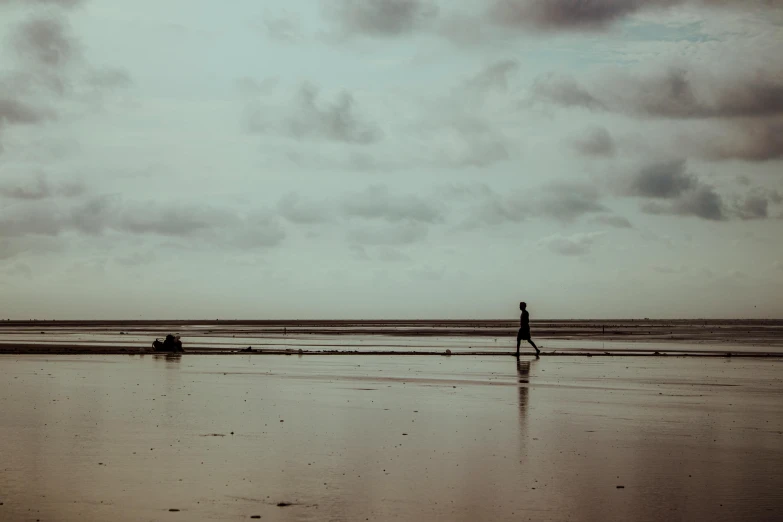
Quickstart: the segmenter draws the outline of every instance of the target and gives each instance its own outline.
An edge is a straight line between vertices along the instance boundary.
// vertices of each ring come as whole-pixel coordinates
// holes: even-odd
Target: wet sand
[[[151,355],[0,355],[0,443],[0,521],[250,520],[253,515],[265,520],[545,521],[778,520],[783,506],[783,364],[774,359],[587,357],[514,358],[498,357],[457,357],[203,356],[189,354],[179,357]]]
[[[449,350],[455,355],[497,355],[509,353],[514,347],[517,324],[512,321],[59,321],[0,321],[0,353],[79,353],[86,354],[137,353],[151,350],[152,341],[169,333],[181,334],[187,352],[204,354],[231,353],[251,347],[256,353],[301,352],[306,353],[422,353],[441,354]],[[726,320],[722,321],[539,321],[532,324],[533,337],[548,355],[652,354],[656,352],[669,354],[762,356],[783,354],[783,320]]]

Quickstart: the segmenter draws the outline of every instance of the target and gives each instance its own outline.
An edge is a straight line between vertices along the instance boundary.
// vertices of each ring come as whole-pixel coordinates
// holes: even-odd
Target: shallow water
[[[0,356],[0,503],[0,521],[243,520],[257,514],[264,520],[419,520],[423,521],[532,520],[775,520],[783,507],[783,387],[780,361],[660,358],[561,358],[516,361],[512,358],[265,356],[16,356]]]

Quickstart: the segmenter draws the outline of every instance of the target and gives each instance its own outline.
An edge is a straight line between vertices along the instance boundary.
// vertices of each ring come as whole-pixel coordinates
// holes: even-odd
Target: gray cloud
[[[609,211],[601,202],[601,194],[597,187],[583,183],[556,182],[533,190],[517,191],[509,195],[499,194],[485,185],[469,187],[450,186],[444,195],[459,200],[465,201],[469,204],[467,216],[459,226],[469,229],[484,226],[494,226],[510,223],[519,223],[533,218],[553,220],[563,223],[571,223],[589,214],[601,213]]]
[[[32,200],[30,204],[4,213],[0,219],[0,236],[17,240],[45,236],[58,236],[69,231],[89,236],[99,236],[108,232],[123,233],[138,237],[151,236],[190,239],[194,245],[217,245],[222,247],[251,248],[275,246],[285,238],[285,231],[275,215],[257,211],[243,217],[228,210],[202,205],[165,202],[125,202],[119,196],[105,195],[89,198],[74,204],[61,205],[42,200]]]
[[[331,209],[324,205],[318,204],[311,201],[305,201],[297,194],[291,193],[282,197],[277,204],[277,210],[281,216],[292,223],[304,225],[322,223],[331,220]]]
[[[5,125],[18,124],[32,124],[41,122],[47,119],[51,115],[30,106],[19,100],[7,98],[0,98],[0,129]]]
[[[686,171],[686,162],[682,159],[656,163],[643,167],[627,181],[624,190],[625,195],[646,198],[672,199],[678,197],[684,192],[696,186],[698,180]]]
[[[675,201],[672,207],[674,213],[682,215],[690,215],[709,220],[723,220],[727,218],[724,212],[724,204],[721,196],[716,193],[713,187],[705,185],[701,185],[694,190],[688,191]]]
[[[714,221],[721,221],[727,219],[724,202],[721,196],[715,192],[714,188],[708,185],[700,185],[683,193],[676,199],[666,204],[655,202],[649,202],[642,204],[641,208],[644,212],[652,214],[662,214],[688,216],[692,216]]]
[[[39,200],[49,198],[55,196],[74,197],[79,196],[85,193],[86,188],[81,182],[75,182],[53,185],[48,180],[47,176],[39,174],[24,180],[9,181],[4,184],[0,185],[0,196],[11,199],[24,200]]]
[[[6,68],[0,75],[0,134],[15,125],[33,125],[56,119],[58,114],[58,102],[69,101],[79,101],[77,96],[73,96],[76,87],[89,86],[93,90],[81,101],[91,104],[104,92],[129,85],[131,79],[124,71],[114,68],[90,68],[83,58],[80,41],[71,33],[67,18],[57,11],[42,10],[40,14],[35,14],[11,29],[8,42],[16,57],[15,66]],[[37,0],[23,4],[36,3],[72,7],[80,3],[76,1]],[[4,4],[22,6],[23,2],[9,2]]]
[[[740,219],[745,220],[765,219],[769,217],[769,206],[783,203],[783,195],[776,190],[772,190],[763,188],[751,188],[744,196],[736,197],[734,201],[733,210],[733,214]]]
[[[613,138],[605,128],[601,127],[594,127],[583,135],[573,140],[573,145],[575,149],[585,156],[606,157],[615,155],[615,144]]]
[[[25,254],[29,255],[48,254],[55,252],[61,251],[64,247],[63,241],[50,235],[42,235],[44,236],[4,237],[0,240],[0,260],[8,260]]]
[[[489,123],[478,118],[462,114],[454,116],[447,128],[441,128],[437,131],[447,138],[447,143],[436,148],[443,164],[454,167],[484,167],[510,159],[507,141],[504,135]]]
[[[600,201],[601,196],[597,188],[593,186],[579,183],[555,183],[544,187],[543,192],[540,196],[534,197],[534,201],[529,202],[537,215],[548,217],[558,221],[571,222],[587,214],[604,212],[608,210]]]
[[[681,68],[671,68],[663,72],[642,76],[636,76],[617,73],[604,81],[604,85],[587,88],[568,75],[546,75],[535,81],[532,88],[534,99],[569,107],[576,106],[626,113],[640,116],[681,119],[710,118],[764,117],[783,114],[783,82],[778,78],[762,73],[752,76],[712,78],[705,76],[697,76],[691,71]]]
[[[14,6],[12,5],[24,6],[37,4],[43,6],[58,6],[64,8],[72,8],[83,3],[84,0],[0,0],[0,6],[7,5]]]
[[[528,219],[531,215],[530,203],[521,197],[513,198],[506,197],[496,193],[487,187],[482,185],[476,193],[470,196],[477,198],[478,202],[470,211],[462,226],[466,228],[474,228],[480,226],[492,226],[507,223],[519,223]]]
[[[270,39],[286,42],[293,42],[301,39],[301,28],[298,20],[290,13],[283,11],[276,13],[266,13],[262,21],[262,30]]]
[[[599,215],[592,218],[590,222],[607,225],[616,228],[633,228],[633,226],[628,219],[621,216],[603,215]]]
[[[335,18],[342,32],[349,35],[354,34],[383,37],[391,37],[411,33],[429,24],[438,14],[437,4],[427,0],[334,0],[326,3],[325,8],[329,10]]]
[[[392,223],[382,223],[350,228],[348,232],[348,239],[353,242],[365,245],[403,245],[415,243],[424,240],[428,234],[428,227],[425,223],[409,221],[408,222]]]
[[[684,136],[683,141],[685,146],[695,150],[706,159],[719,161],[724,160],[740,160],[754,162],[762,162],[783,159],[783,120],[772,120],[770,121],[746,121],[740,122],[721,132],[705,132],[697,136]]]
[[[61,18],[52,16],[31,18],[18,27],[14,39],[15,48],[22,58],[34,63],[49,67],[56,67],[65,66],[78,52],[78,45],[69,33],[65,23]]]
[[[605,108],[604,104],[584,87],[577,82],[572,76],[563,74],[557,74],[551,73],[535,80],[532,87],[532,91],[534,100],[539,100],[548,102],[567,107],[582,107],[592,109],[601,109]]]
[[[150,203],[145,206],[145,212],[138,212],[138,209],[132,209],[123,213],[115,225],[119,229],[128,231],[135,234],[155,234],[164,236],[185,237],[192,236],[199,232],[236,222],[236,217],[228,212],[207,207],[198,207],[168,203],[162,204]]]
[[[548,237],[541,240],[539,244],[546,247],[551,251],[557,254],[567,256],[580,256],[589,253],[592,247],[599,239],[605,235],[605,232],[592,232],[590,233],[583,233],[567,236],[557,235]]]
[[[710,8],[727,7],[746,9],[749,5],[765,7],[779,7],[783,4],[782,0],[565,0],[496,0],[490,9],[490,16],[493,21],[502,26],[544,30],[598,30],[606,28],[616,21],[644,10],[664,9],[687,4]]]
[[[653,214],[666,214],[698,217],[709,220],[727,220],[726,206],[722,198],[713,187],[702,182],[695,176],[687,172],[687,164],[683,159],[650,164],[641,168],[629,178],[619,183],[619,189],[623,195],[657,201],[647,201],[642,204],[641,209],[645,212]]]
[[[768,211],[769,201],[766,197],[750,195],[741,203],[737,209],[739,217],[744,220],[765,219],[768,217]]]
[[[508,77],[519,68],[517,61],[509,59],[495,62],[486,67],[465,83],[468,89],[484,92],[492,90],[498,90],[504,92],[508,91]]]
[[[65,226],[63,216],[54,209],[38,201],[32,205],[5,211],[0,218],[0,237],[12,238],[31,235],[50,236],[57,236]]]
[[[283,242],[286,236],[285,230],[277,218],[273,214],[261,212],[257,212],[247,217],[240,222],[235,224],[237,232],[227,234],[227,240],[222,232],[215,239],[218,244],[225,242],[230,246],[234,246],[242,248],[267,248],[276,246]],[[236,221],[230,216],[225,216],[228,222]]]
[[[416,195],[395,196],[391,194],[385,186],[372,186],[361,192],[348,195],[343,198],[342,207],[343,214],[349,217],[358,217],[366,219],[379,219],[391,222],[416,222],[432,224],[442,222],[443,218],[441,210],[434,204]]]
[[[269,117],[267,113],[273,111],[262,111],[251,99],[247,111],[248,130],[261,133],[276,132],[298,139],[306,138],[365,145],[373,143],[381,139],[382,133],[376,125],[365,121],[356,114],[356,107],[352,95],[346,91],[341,92],[335,102],[320,103],[318,88],[306,83],[299,88],[292,105],[286,108],[286,113],[279,121]]]

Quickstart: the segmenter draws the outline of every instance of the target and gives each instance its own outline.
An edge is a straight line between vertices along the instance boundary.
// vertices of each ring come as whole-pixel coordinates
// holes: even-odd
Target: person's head
[[[520,310],[525,310],[526,308],[526,302],[520,302],[519,305]]]

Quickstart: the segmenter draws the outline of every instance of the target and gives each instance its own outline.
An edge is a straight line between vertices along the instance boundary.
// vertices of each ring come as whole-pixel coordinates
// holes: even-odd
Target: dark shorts
[[[518,330],[517,339],[520,340],[530,340],[531,336],[529,327],[522,327]]]

